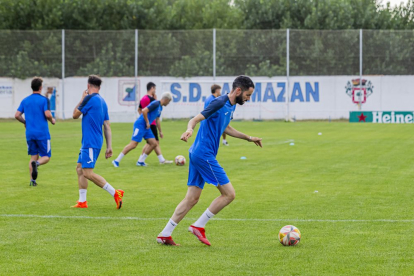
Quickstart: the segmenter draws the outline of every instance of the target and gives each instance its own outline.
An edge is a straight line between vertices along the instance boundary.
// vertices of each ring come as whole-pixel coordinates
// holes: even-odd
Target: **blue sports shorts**
[[[40,140],[34,140],[30,139],[32,140],[27,140],[28,151],[28,155],[38,155],[38,153],[41,157],[46,156],[51,157],[51,146],[50,139]]]
[[[142,124],[134,124],[133,130],[133,134],[131,140],[138,142],[138,143],[142,141],[143,137],[145,140],[153,138],[155,139],[155,137],[151,129],[146,129],[146,127],[141,125]]]
[[[83,169],[84,168],[94,168],[97,160],[99,156],[101,149],[91,148],[83,149],[83,147],[80,151],[77,163],[81,163]]]
[[[215,186],[222,185],[229,183],[230,181],[225,172],[218,162],[215,157],[201,157],[190,153],[190,159],[188,181],[187,186],[195,186],[203,189],[205,183],[212,184]]]

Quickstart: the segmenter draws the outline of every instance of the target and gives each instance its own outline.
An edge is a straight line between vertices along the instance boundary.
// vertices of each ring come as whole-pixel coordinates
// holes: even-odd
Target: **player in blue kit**
[[[75,108],[73,112],[73,118],[78,119],[82,114],[82,146],[80,151],[76,169],[78,177],[79,191],[79,199],[76,205],[71,206],[75,208],[88,208],[86,197],[87,193],[88,179],[105,190],[114,197],[117,209],[121,209],[124,192],[123,190],[116,190],[101,176],[93,172],[94,168],[102,147],[103,141],[102,127],[104,128],[104,132],[107,148],[105,154],[106,159],[112,157],[112,141],[110,124],[107,105],[104,99],[100,96],[99,92],[102,81],[97,75],[91,75],[88,79],[87,90],[83,92],[81,100]]]
[[[144,139],[147,141],[147,146],[144,153],[140,156],[136,164],[138,166],[147,166],[145,161],[149,153],[158,145],[156,141],[155,137],[150,127],[150,123],[157,119],[159,124],[159,118],[161,114],[163,107],[168,105],[172,99],[172,95],[169,91],[162,94],[160,101],[156,100],[152,101],[147,107],[142,110],[142,113],[139,118],[135,122],[133,128],[133,134],[130,143],[124,147],[124,148],[117,158],[112,162],[115,167],[119,167],[122,158],[132,150],[136,148],[139,143]]]
[[[251,98],[254,88],[254,84],[250,78],[246,76],[238,76],[233,83],[232,90],[229,94],[218,97],[211,102],[202,112],[190,120],[188,124],[187,131],[182,134],[181,139],[186,142],[191,136],[196,125],[201,122],[200,127],[194,142],[189,151],[190,160],[188,180],[187,184],[188,188],[186,196],[176,208],[174,213],[164,229],[157,237],[157,242],[166,245],[177,245],[172,239],[171,234],[177,225],[198,201],[205,183],[206,182],[217,187],[221,195],[215,199],[197,221],[191,225],[188,230],[192,233],[203,243],[210,246],[210,243],[205,235],[205,224],[226,206],[234,200],[235,196],[235,191],[226,173],[217,161],[216,157],[220,141],[220,137],[223,132],[233,137],[246,140],[252,142],[261,147],[262,138],[252,137],[238,131],[229,125],[230,121],[233,117],[233,113],[237,104],[242,105]]]
[[[38,176],[38,166],[48,163],[51,157],[51,150],[50,135],[47,121],[50,121],[54,126],[55,120],[50,111],[50,104],[48,99],[41,95],[43,79],[39,77],[34,77],[31,83],[31,87],[33,91],[33,94],[23,99],[15,115],[16,119],[25,125],[26,131],[26,137],[28,149],[28,155],[31,156],[29,164],[30,182],[30,186],[37,186],[36,180]],[[22,114],[26,114],[23,119]]]
[[[209,96],[205,101],[204,105],[204,109],[215,99],[220,96],[221,96],[221,88],[219,85],[215,84],[211,86],[211,91],[212,95]],[[223,137],[222,144],[226,146],[228,146],[229,145],[226,139],[226,133],[223,133],[222,136]]]

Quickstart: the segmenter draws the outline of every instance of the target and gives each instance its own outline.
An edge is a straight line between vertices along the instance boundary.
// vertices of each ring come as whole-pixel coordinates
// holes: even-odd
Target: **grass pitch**
[[[164,156],[171,159],[180,154],[187,156],[187,163],[184,167],[161,165],[153,154],[147,159],[149,166],[145,168],[135,166],[143,144],[124,158],[120,168],[114,168],[102,151],[95,170],[116,188],[125,190],[124,204],[121,210],[116,210],[114,201],[108,193],[90,183],[88,191],[89,209],[71,209],[78,198],[77,178],[75,168],[81,141],[81,122],[60,122],[50,127],[52,138],[52,158],[50,164],[40,167],[38,187],[29,187],[28,160],[23,126],[16,122],[2,121],[0,125],[0,144],[1,160],[0,181],[2,190],[0,217],[0,275],[295,275],[410,275],[414,270],[413,232],[414,228],[413,209],[414,150],[413,127],[409,125],[357,124],[317,122],[292,123],[272,122],[231,122],[240,131],[263,138],[263,149],[242,140],[229,138],[230,147],[220,147],[218,159],[227,172],[236,190],[236,200],[207,224],[207,235],[213,246],[206,247],[187,231],[188,226],[195,221],[219,193],[213,185],[206,185],[199,203],[178,226],[172,236],[182,247],[167,247],[156,244],[156,238],[185,194],[188,168],[188,149],[192,142],[187,144],[178,139],[186,127],[187,121],[163,121],[164,138],[161,143]],[[279,228],[291,223],[302,231],[302,241],[296,247],[282,247],[277,238]],[[129,142],[133,124],[112,124],[114,157]]]

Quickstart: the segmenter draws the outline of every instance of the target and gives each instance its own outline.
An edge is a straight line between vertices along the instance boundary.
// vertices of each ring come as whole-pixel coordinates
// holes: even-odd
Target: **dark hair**
[[[253,82],[249,77],[242,75],[236,78],[233,83],[233,90],[235,90],[237,88],[241,88],[242,91],[245,91],[252,87],[252,88],[256,88],[255,87]]]
[[[211,93],[213,94],[217,91],[215,90],[221,89],[221,86],[217,85],[218,84],[213,84],[211,87]]]
[[[35,91],[39,91],[39,90],[42,85],[43,81],[44,80],[40,77],[35,76],[32,80],[31,85],[32,90]]]
[[[148,84],[147,82],[147,91],[151,90],[153,87],[157,87],[156,86],[153,82],[149,82]]]
[[[88,79],[88,84],[90,84],[99,88],[100,88],[102,81],[102,80],[99,76],[95,75],[90,75]]]

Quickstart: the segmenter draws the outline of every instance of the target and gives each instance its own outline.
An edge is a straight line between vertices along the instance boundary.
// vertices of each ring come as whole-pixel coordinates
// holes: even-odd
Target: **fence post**
[[[213,32],[213,78],[215,81],[216,75],[216,30],[214,27]]]
[[[287,78],[286,85],[286,121],[290,121],[289,98],[289,94],[290,88],[289,90],[290,76],[290,70],[289,66],[290,60],[290,51],[289,47],[290,41],[290,29],[287,29],[286,37],[287,41],[286,48],[287,46],[286,53],[286,80]]]
[[[65,31],[66,30],[62,29],[62,97],[61,95],[62,101],[62,119],[65,119],[65,112],[64,95],[64,88],[65,70]]]
[[[138,88],[138,29],[135,29],[135,75],[134,73],[135,79],[135,96],[135,112],[136,118],[138,115],[138,110],[137,105],[139,98],[138,94],[137,96]]]
[[[359,99],[358,110],[361,110],[362,106],[362,82],[363,58],[363,40],[362,42],[363,36],[363,32],[361,28],[360,31],[360,62],[359,66],[360,72],[360,78],[359,82],[360,87],[359,94]]]

